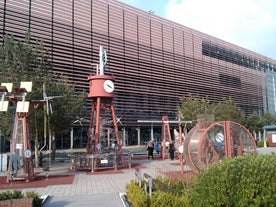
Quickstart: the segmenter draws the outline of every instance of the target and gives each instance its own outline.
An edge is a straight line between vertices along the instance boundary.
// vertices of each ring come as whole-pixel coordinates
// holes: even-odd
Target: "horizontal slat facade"
[[[223,98],[231,96],[244,111],[248,114],[254,111],[262,113],[268,110],[266,82],[266,71],[276,71],[276,61],[253,52],[159,17],[151,13],[139,10],[115,0],[111,1],[101,0],[43,0],[22,1],[0,0],[0,30],[2,43],[4,34],[9,34],[18,39],[23,39],[26,31],[30,30],[33,40],[42,39],[51,56],[55,72],[67,75],[77,86],[77,90],[88,90],[89,86],[86,78],[96,72],[96,67],[90,64],[99,62],[99,46],[103,46],[108,55],[108,62],[106,68],[106,73],[113,75],[116,81],[115,91],[116,97],[114,101],[117,115],[122,116],[125,125],[131,127],[137,126],[137,119],[161,119],[162,114],[168,114],[170,119],[174,119],[179,97],[191,94],[209,98],[213,102],[220,102]]]

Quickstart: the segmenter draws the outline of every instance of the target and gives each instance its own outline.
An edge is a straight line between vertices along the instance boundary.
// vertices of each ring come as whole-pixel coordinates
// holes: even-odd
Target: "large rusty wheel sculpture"
[[[202,128],[199,124],[194,127],[187,135],[184,142],[184,158],[187,164],[191,167],[193,171],[199,171],[208,168],[211,164],[219,161],[224,158],[229,158],[242,155],[249,153],[256,152],[256,145],[253,137],[249,131],[246,128],[239,124],[231,121],[223,121],[219,122],[213,122],[210,126],[206,128]]]

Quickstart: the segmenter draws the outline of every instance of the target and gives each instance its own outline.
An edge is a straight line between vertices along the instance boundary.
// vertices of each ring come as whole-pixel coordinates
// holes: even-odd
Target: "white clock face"
[[[113,81],[109,80],[106,80],[103,85],[104,89],[107,93],[112,93],[114,90],[114,85]]]
[[[26,158],[30,158],[31,156],[31,151],[28,149],[24,151],[24,155]]]

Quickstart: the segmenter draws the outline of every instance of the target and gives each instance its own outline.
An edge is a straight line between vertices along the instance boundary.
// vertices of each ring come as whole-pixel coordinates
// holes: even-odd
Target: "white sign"
[[[20,112],[27,113],[29,110],[29,101],[18,101],[17,103],[16,112]]]
[[[272,143],[276,143],[276,134],[272,134]]]
[[[8,107],[9,101],[0,101],[0,111],[7,111]]]
[[[23,149],[23,144],[16,144],[16,149]]]
[[[183,153],[183,145],[181,145],[180,147],[179,145],[178,151],[179,153]]]
[[[102,159],[101,162],[101,164],[107,164],[108,162],[108,160],[106,159]]]

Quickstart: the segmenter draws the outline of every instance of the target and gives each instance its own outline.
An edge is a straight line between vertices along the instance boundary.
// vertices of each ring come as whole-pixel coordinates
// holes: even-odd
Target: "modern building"
[[[127,145],[141,144],[151,137],[158,138],[160,132],[161,124],[147,123],[138,123],[137,120],[161,120],[162,115],[167,114],[172,121],[176,119],[176,108],[180,97],[192,94],[207,97],[213,102],[220,102],[222,98],[231,96],[247,115],[255,111],[261,114],[268,111],[276,114],[276,89],[275,85],[276,75],[276,61],[257,53],[157,16],[151,12],[143,11],[116,0],[26,0],[19,1],[0,0],[0,41],[2,42],[3,36],[9,34],[18,39],[24,38],[27,31],[31,32],[32,40],[41,39],[50,53],[54,71],[68,76],[77,86],[78,90],[89,89],[87,77],[96,71],[92,64],[98,63],[99,46],[103,46],[108,55],[107,73],[114,76],[116,81],[115,91],[116,97],[114,101],[117,116],[121,118],[122,125],[118,126],[124,131],[123,135]]]

